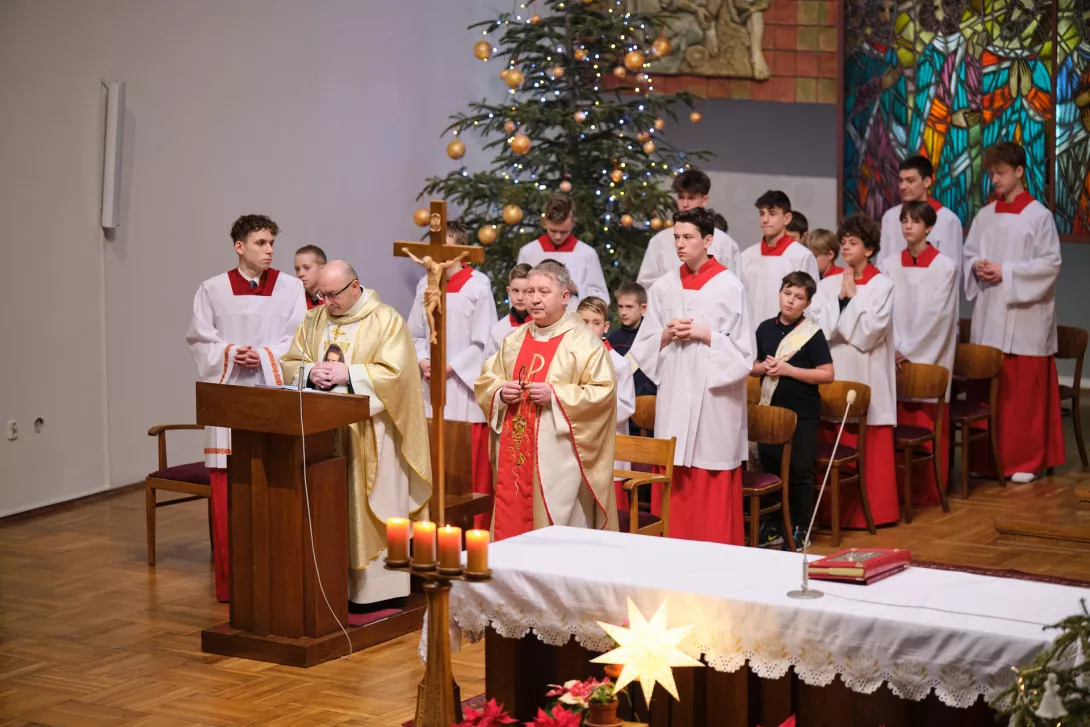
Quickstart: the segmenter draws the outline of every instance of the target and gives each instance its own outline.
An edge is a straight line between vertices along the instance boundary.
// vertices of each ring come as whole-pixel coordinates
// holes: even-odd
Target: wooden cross
[[[431,445],[432,479],[431,514],[440,527],[445,524],[445,434],[444,414],[446,385],[446,329],[445,324],[447,275],[441,274],[438,281],[438,298],[440,305],[434,316],[434,339],[431,344],[430,359],[431,370],[430,389],[432,409],[433,433]],[[420,259],[430,257],[433,263],[439,264],[460,258],[468,262],[482,263],[484,259],[484,249],[478,246],[446,245],[447,225],[446,202],[432,200],[430,204],[429,243],[396,241],[392,244],[395,256],[408,257],[410,253]]]

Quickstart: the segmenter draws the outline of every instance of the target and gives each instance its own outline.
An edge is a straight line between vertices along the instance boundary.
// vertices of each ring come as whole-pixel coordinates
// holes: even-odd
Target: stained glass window
[[[1090,0],[1059,0],[1057,19],[1057,45],[1055,171],[1054,209],[1057,226],[1061,234],[1085,235],[1090,233]]]

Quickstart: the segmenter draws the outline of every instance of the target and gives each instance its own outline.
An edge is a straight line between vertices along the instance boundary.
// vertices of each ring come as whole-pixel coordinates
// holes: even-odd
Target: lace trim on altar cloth
[[[912,659],[890,660],[887,653],[835,655],[818,643],[787,645],[777,638],[750,639],[726,632],[712,633],[696,627],[681,645],[684,651],[697,658],[703,657],[706,664],[717,671],[731,673],[746,665],[760,678],[775,679],[784,677],[792,667],[801,681],[812,686],[828,686],[838,675],[849,690],[870,695],[885,683],[897,697],[920,702],[932,691],[945,705],[957,708],[969,708],[983,695],[989,702],[1014,681],[1014,672],[1006,665],[984,679],[970,670],[951,665],[936,669]],[[480,642],[489,626],[505,638],[522,639],[532,631],[543,644],[562,646],[572,639],[590,651],[605,652],[616,646],[596,622],[569,623],[557,612],[529,614],[505,604],[495,605],[463,594],[451,601],[451,630],[456,638],[463,637],[472,643]],[[427,626],[426,622],[421,640],[420,657],[424,661]]]

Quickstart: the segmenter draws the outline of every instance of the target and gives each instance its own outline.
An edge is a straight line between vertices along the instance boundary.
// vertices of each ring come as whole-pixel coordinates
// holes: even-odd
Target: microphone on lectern
[[[849,412],[857,397],[856,389],[850,389],[847,393],[845,398],[846,406],[834,445],[830,454],[827,469],[818,496],[815,501],[810,523],[804,537],[802,553],[802,582],[801,589],[787,592],[788,597],[799,599],[815,599],[824,596],[823,592],[809,588],[808,564],[807,557],[810,538],[823,493],[827,483]]]

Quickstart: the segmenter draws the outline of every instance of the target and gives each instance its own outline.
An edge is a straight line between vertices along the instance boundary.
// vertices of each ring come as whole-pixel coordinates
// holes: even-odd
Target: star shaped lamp
[[[704,665],[680,650],[678,645],[691,629],[692,625],[671,629],[666,629],[667,602],[663,603],[648,621],[630,599],[627,600],[629,628],[598,622],[601,627],[618,643],[617,648],[591,661],[595,663],[618,664],[623,666],[615,687],[618,691],[633,681],[639,681],[648,706],[656,683],[661,684],[675,699],[679,699],[672,672],[672,667],[699,667]]]

